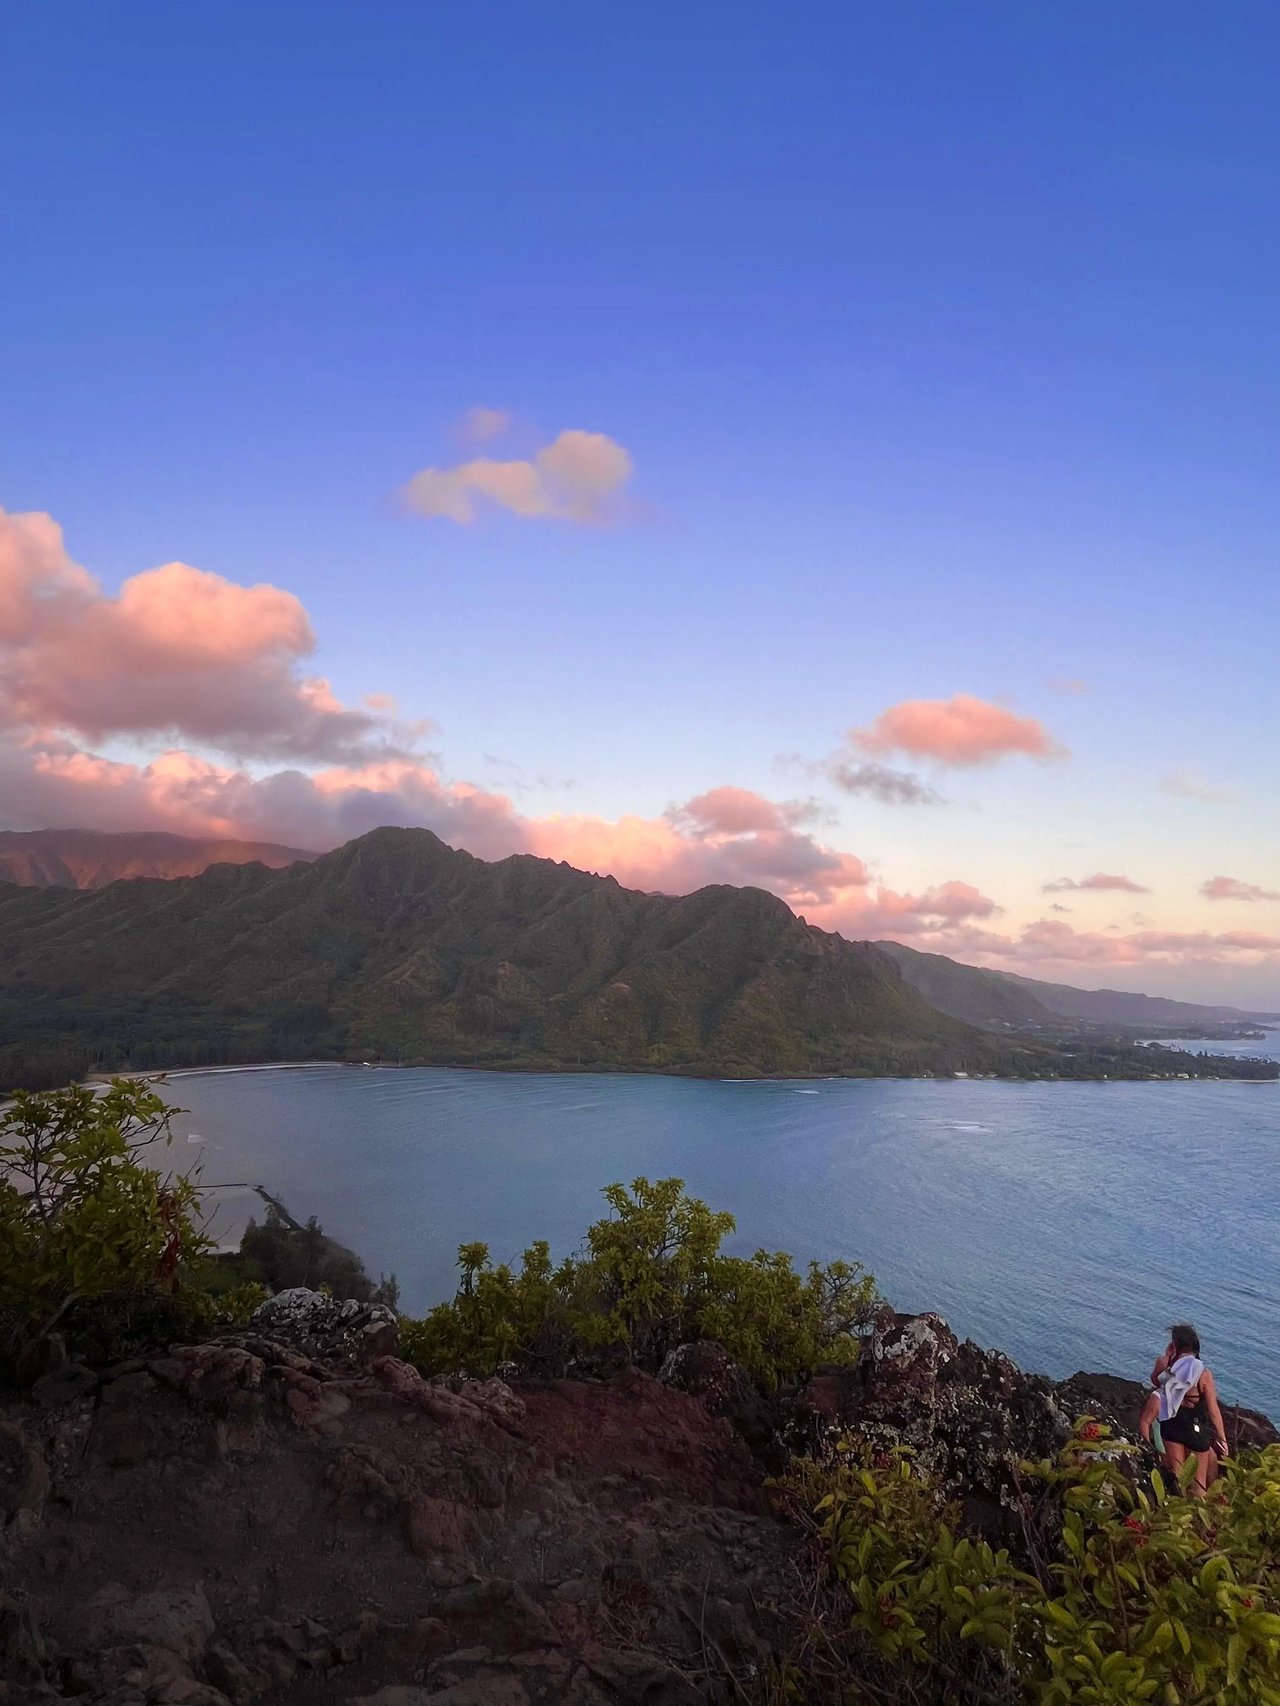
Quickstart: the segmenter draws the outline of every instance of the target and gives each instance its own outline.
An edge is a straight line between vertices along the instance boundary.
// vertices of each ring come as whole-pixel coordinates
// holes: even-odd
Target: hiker
[[[1190,1454],[1196,1457],[1196,1472],[1190,1489],[1195,1497],[1202,1497],[1216,1475],[1218,1458],[1229,1454],[1214,1378],[1201,1359],[1198,1335],[1190,1324],[1179,1323],[1170,1328],[1170,1343],[1152,1370],[1154,1388],[1144,1406],[1139,1426],[1140,1437],[1153,1442],[1157,1431],[1164,1462],[1178,1475]]]

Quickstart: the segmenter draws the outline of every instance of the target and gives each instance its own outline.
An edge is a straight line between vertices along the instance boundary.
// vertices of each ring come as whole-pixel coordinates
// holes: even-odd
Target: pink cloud
[[[680,806],[672,808],[667,814],[671,821],[694,835],[738,835],[756,832],[785,831],[818,815],[818,807],[811,801],[775,802],[751,791],[731,786],[721,786],[697,796]]]
[[[898,752],[952,766],[971,766],[989,763],[1007,755],[1022,754],[1039,759],[1054,758],[1063,753],[1037,718],[1020,716],[1003,707],[966,694],[956,694],[949,700],[908,700],[884,710],[869,728],[850,730],[850,741],[872,756]]]
[[[477,406],[468,410],[458,427],[457,436],[466,443],[477,444],[487,442],[506,433],[512,425],[512,417],[509,410]]]
[[[630,453],[607,435],[568,429],[528,460],[497,461],[483,456],[448,469],[426,468],[414,476],[404,489],[408,504],[422,514],[466,525],[475,521],[485,508],[496,508],[526,519],[551,519],[583,524],[603,524],[618,517],[620,497],[634,470]]]
[[[1042,885],[1042,893],[1054,893],[1076,891],[1119,892],[1138,894],[1151,893],[1150,889],[1123,875],[1099,872],[1078,881],[1065,877]]]
[[[952,880],[915,894],[897,892],[882,886],[853,908],[833,909],[829,915],[810,918],[844,934],[864,939],[893,938],[928,933],[941,941],[950,931],[973,920],[990,918],[1002,912],[996,902],[969,883]]]
[[[1014,963],[1043,971],[1087,964],[1105,966],[1245,967],[1262,965],[1280,968],[1280,936],[1244,931],[1216,933],[1147,929],[1125,933],[1113,931],[1078,931],[1058,920],[1040,919],[1012,937],[975,929],[954,933],[944,950],[972,963]]]
[[[293,595],[270,585],[243,586],[186,564],[172,563],[135,574],[114,598],[66,554],[60,528],[48,516],[0,514],[0,727],[68,731],[94,742],[115,736],[190,739],[242,757],[351,761],[370,758],[404,746],[406,732],[384,716],[344,708],[323,678],[304,675],[299,666],[316,643],[305,609]]]
[[[1280,900],[1280,891],[1271,891],[1229,876],[1219,875],[1206,880],[1202,885],[1199,892],[1210,900],[1231,900],[1253,903]]]
[[[552,817],[526,822],[530,851],[614,876],[621,884],[651,891],[683,893],[711,883],[765,887],[795,907],[808,910],[836,906],[862,891],[870,880],[866,864],[856,856],[831,849],[796,826],[811,814],[811,808],[799,802],[773,802],[751,791],[725,786],[701,795],[657,819],[626,817],[613,821],[581,815]]]

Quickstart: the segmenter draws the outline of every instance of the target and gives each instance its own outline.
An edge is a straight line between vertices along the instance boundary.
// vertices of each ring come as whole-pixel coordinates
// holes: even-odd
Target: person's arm
[[[1204,1369],[1199,1382],[1202,1399],[1208,1410],[1211,1422],[1214,1427],[1219,1453],[1223,1457],[1228,1456],[1228,1446],[1224,1421],[1218,1401],[1215,1382],[1210,1370]]]
[[[1170,1356],[1167,1350],[1158,1356],[1152,1369],[1151,1380],[1153,1386],[1159,1385],[1163,1375],[1167,1372],[1170,1362]]]

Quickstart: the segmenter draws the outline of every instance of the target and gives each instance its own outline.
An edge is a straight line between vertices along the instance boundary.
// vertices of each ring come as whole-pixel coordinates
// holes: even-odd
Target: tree
[[[207,1247],[192,1218],[199,1198],[195,1182],[183,1175],[161,1174],[141,1158],[152,1146],[171,1142],[170,1121],[175,1111],[141,1080],[114,1079],[103,1094],[82,1085],[45,1093],[19,1093],[0,1117],[0,1308],[37,1331],[75,1300],[122,1294],[176,1291],[189,1264]]]

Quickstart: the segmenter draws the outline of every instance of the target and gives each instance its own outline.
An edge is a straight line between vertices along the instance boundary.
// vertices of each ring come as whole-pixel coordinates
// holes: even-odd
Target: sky
[[[1280,16],[1270,4],[870,5],[597,7],[281,5],[17,2],[0,19],[6,82],[0,129],[0,827],[158,828],[327,848],[383,822],[424,825],[485,858],[532,851],[672,893],[712,882],[759,883],[819,926],[1064,981],[1280,1007],[1280,813],[1275,762],[1280,268]]]

